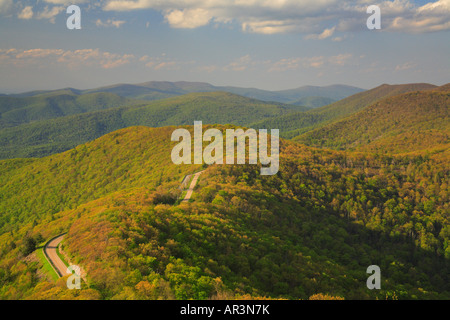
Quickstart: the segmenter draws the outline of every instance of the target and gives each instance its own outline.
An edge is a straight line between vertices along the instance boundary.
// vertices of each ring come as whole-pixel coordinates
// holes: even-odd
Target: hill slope
[[[76,298],[99,299],[191,299],[257,297],[304,299],[320,293],[352,299],[386,299],[395,295],[400,298],[449,298],[448,260],[450,256],[448,225],[448,155],[437,154],[427,157],[373,157],[304,147],[288,141],[281,141],[280,173],[274,176],[259,176],[259,166],[212,166],[202,175],[191,204],[177,203],[178,186],[184,174],[198,171],[200,166],[174,166],[170,160],[170,135],[175,128],[132,127],[118,131],[64,153],[41,159],[13,160],[0,161],[0,299],[69,299]],[[87,271],[89,288],[81,290],[67,290],[63,282],[51,283],[42,278],[42,267],[27,250],[27,239],[47,238],[68,231],[64,245],[66,252]],[[383,273],[381,291],[366,289],[366,268],[372,264],[380,265]]]
[[[244,125],[248,126],[250,123],[264,119],[307,109],[302,107],[260,101],[222,92],[214,92],[210,93],[195,93],[160,101],[156,101],[143,106],[129,106],[105,110],[26,124],[0,130],[0,159],[23,157],[39,157],[64,151],[113,131],[130,126],[143,125],[151,127],[158,127],[170,125],[191,125],[197,120],[209,123]],[[91,96],[89,95],[79,97],[84,99]]]
[[[299,136],[294,140],[310,145],[331,148],[390,153],[407,152],[428,149],[441,145],[449,144],[450,126],[450,90],[444,88],[436,90],[419,91],[400,95],[385,99],[363,110],[344,119],[325,126]]]
[[[130,100],[111,93],[96,93],[81,95],[71,90],[63,90],[49,93],[42,93],[29,97],[0,97],[0,129],[7,127],[17,126],[21,124],[36,121],[52,119],[65,116],[95,111],[128,105],[138,104],[139,101]]]
[[[340,119],[357,112],[385,98],[403,93],[411,92],[421,90],[428,90],[435,89],[436,86],[428,84],[406,84],[404,85],[382,85],[373,89],[359,93],[326,106],[303,113],[291,114],[288,116],[282,116],[278,118],[269,119],[253,124],[253,127],[264,128],[278,128],[283,131],[283,136],[287,138],[292,138],[324,124],[335,120]]]
[[[298,101],[291,102],[291,104],[308,107],[313,109],[316,108],[322,107],[333,103],[337,101],[334,99],[321,97],[317,97],[311,96],[313,97],[308,97],[297,100]]]

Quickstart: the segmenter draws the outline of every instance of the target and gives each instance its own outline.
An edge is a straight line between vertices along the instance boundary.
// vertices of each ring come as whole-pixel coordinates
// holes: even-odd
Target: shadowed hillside
[[[0,129],[8,127],[12,127],[31,122],[51,119],[100,110],[129,105],[135,105],[140,103],[139,101],[127,99],[111,93],[97,93],[80,95],[72,90],[68,89],[49,93],[43,93],[29,97],[0,97]]]
[[[428,84],[387,85],[385,84],[373,89],[359,93],[326,106],[303,113],[292,114],[269,119],[253,124],[253,127],[260,128],[278,128],[283,131],[283,136],[287,138],[291,138],[328,123],[340,119],[357,112],[385,98],[408,92],[412,92],[420,90],[430,90],[436,88],[436,86]]]
[[[331,124],[306,133],[294,140],[308,145],[340,149],[353,149],[361,151],[366,151],[388,153],[397,153],[415,151],[437,147],[448,147],[450,131],[450,91],[448,85],[434,90],[420,91],[399,95],[380,101],[358,113]]]

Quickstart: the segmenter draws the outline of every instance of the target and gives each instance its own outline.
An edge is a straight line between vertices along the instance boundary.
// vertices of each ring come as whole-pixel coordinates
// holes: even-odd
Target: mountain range
[[[278,128],[283,132],[283,136],[287,138],[292,138],[316,127],[345,117],[362,110],[367,107],[383,99],[400,94],[415,91],[436,89],[437,86],[426,84],[414,84],[392,85],[384,84],[375,88],[351,96],[326,106],[305,112],[293,114],[276,118],[267,119],[254,125],[258,127],[269,128]]]
[[[294,89],[275,91],[271,91],[252,88],[244,88],[229,86],[215,86],[207,83],[197,82],[168,82],[152,81],[138,84],[117,84],[93,89],[81,90],[69,88],[59,90],[41,91],[33,91],[24,93],[8,95],[11,97],[28,97],[45,94],[53,94],[61,92],[69,92],[77,95],[91,93],[104,92],[115,94],[122,97],[143,100],[156,100],[193,93],[215,92],[219,91],[228,92],[250,98],[266,101],[297,104],[300,99],[311,98],[316,98],[315,106],[319,104],[317,98],[324,99],[323,103],[327,103],[330,99],[336,101],[365,90],[355,87],[343,85],[334,85],[322,87],[314,86],[305,86]]]
[[[232,124],[244,126],[249,126],[256,121],[308,109],[305,107],[260,101],[224,92],[209,92],[205,93],[193,93],[181,96],[155,101],[142,103],[136,100],[129,100],[110,93],[92,93],[79,96],[51,95],[65,102],[57,106],[49,102],[44,109],[57,112],[45,114],[40,112],[44,107],[34,104],[27,107],[17,108],[15,113],[9,109],[3,117],[4,128],[0,129],[0,158],[35,157],[40,157],[64,151],[113,131],[130,126],[144,125],[151,127],[158,127],[172,125],[189,125],[200,119],[206,124]],[[117,105],[124,101],[124,106],[66,116],[58,116],[59,114],[72,112],[81,110],[73,108],[73,102],[99,96],[112,97],[111,104]],[[35,114],[45,120],[36,121],[20,124],[18,120],[8,122],[12,115],[25,114],[22,109],[28,110],[28,114]],[[100,109],[104,104],[97,105],[91,104],[90,109]],[[29,97],[12,99],[33,99]],[[42,96],[36,96],[39,101]],[[27,120],[23,117],[22,122]]]
[[[205,83],[157,83],[129,87],[120,85],[84,91],[69,90],[1,96],[0,158],[0,178],[0,299],[369,299],[450,299],[450,235],[449,205],[450,132],[450,84],[438,87],[430,84],[384,85],[348,96],[322,107],[311,108],[280,102],[270,102],[222,91],[186,92],[200,89]],[[193,131],[194,120],[203,120],[205,130],[212,127],[222,130],[240,127],[280,129],[285,139],[280,139],[280,169],[275,176],[260,176],[260,165],[174,165],[170,159],[172,131],[181,127]],[[66,290],[66,276],[54,282],[44,259],[39,258],[39,245],[66,232],[62,245],[67,257],[88,272],[82,290]],[[203,170],[190,202],[182,202],[183,190],[181,186],[186,176]],[[369,265],[378,265],[382,271],[381,290],[367,290],[367,269]],[[163,95],[178,90],[177,94],[162,100]],[[144,101],[154,94],[158,101]]]

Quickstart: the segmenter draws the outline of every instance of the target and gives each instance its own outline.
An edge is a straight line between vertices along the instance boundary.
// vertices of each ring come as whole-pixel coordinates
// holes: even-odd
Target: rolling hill
[[[428,84],[417,84],[389,85],[385,84],[367,91],[361,92],[336,102],[329,105],[308,111],[303,113],[291,114],[287,116],[282,116],[265,120],[252,124],[252,127],[261,128],[278,128],[282,131],[282,135],[286,138],[291,138],[295,137],[324,124],[340,119],[357,112],[385,98],[404,93],[422,90],[430,90],[438,87]]]
[[[317,97],[311,96],[312,97],[308,97],[300,99],[290,103],[295,105],[308,107],[312,109],[322,107],[333,103],[337,101],[334,99],[321,97]]]
[[[48,120],[38,121],[0,130],[0,159],[24,157],[40,157],[65,151],[85,142],[93,140],[112,131],[131,126],[142,125],[153,127],[158,127],[170,125],[192,125],[196,120],[200,120],[204,123],[231,124],[246,126],[253,122],[294,112],[300,110],[309,110],[303,107],[259,101],[224,92],[212,92],[210,93],[194,93],[183,96],[171,98],[141,105],[127,106],[69,116]],[[105,95],[105,93],[96,93],[79,96],[78,99],[83,99],[97,95]]]
[[[184,175],[199,170],[201,166],[174,166],[170,160],[170,136],[175,127],[152,128],[132,127],[113,132],[63,153],[40,159],[0,160],[0,299],[247,299],[256,297],[302,299],[314,296],[334,296],[352,299],[449,299],[448,271],[450,254],[448,224],[448,175],[438,173],[448,170],[448,155],[436,154],[427,157],[405,156],[373,156],[305,147],[290,141],[281,140],[280,171],[276,176],[259,176],[259,165],[214,165],[207,168],[195,190],[192,204],[178,203],[179,185]],[[70,257],[87,271],[87,286],[81,290],[67,290],[64,278],[56,282],[47,280],[42,264],[26,248],[27,239],[47,239],[64,232],[68,232],[63,245]],[[368,290],[365,285],[367,265],[378,264],[383,271],[382,290]]]
[[[67,116],[128,105],[135,105],[141,102],[124,98],[115,94],[102,92],[82,95],[78,92],[68,89],[47,93],[41,92],[35,95],[26,97],[0,97],[0,129],[3,128],[17,126],[21,124]]]
[[[450,133],[450,91],[448,85],[434,90],[419,91],[398,95],[384,99],[367,108],[344,119],[306,133],[293,140],[312,146],[363,151],[394,153],[408,152],[448,146]]]
[[[296,102],[302,98],[315,97],[319,97],[328,99],[339,100],[365,90],[359,88],[342,85],[335,85],[323,87],[311,86],[305,86],[294,89],[278,91],[270,91],[252,88],[244,88],[229,86],[215,86],[207,83],[197,82],[188,82],[184,81],[176,82],[152,81],[138,84],[117,84],[109,86],[84,90],[79,90],[70,88],[62,90],[68,90],[80,94],[104,92],[112,93],[122,97],[143,100],[158,100],[191,93],[212,92],[222,91],[231,93],[254,99],[284,103],[289,103]],[[45,93],[51,93],[54,91],[33,91],[25,93],[11,95],[11,97],[28,97]]]

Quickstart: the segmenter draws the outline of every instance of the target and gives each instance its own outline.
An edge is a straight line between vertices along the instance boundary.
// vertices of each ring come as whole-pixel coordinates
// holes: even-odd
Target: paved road
[[[181,184],[180,189],[184,190],[187,186],[187,184],[190,179],[192,175],[186,175]]]
[[[189,202],[189,201],[191,198],[195,187],[199,178],[199,176],[205,171],[203,171],[195,173],[190,185],[189,189],[188,189],[186,194],[185,197],[182,202]]]
[[[67,267],[64,263],[59,257],[57,253],[57,248],[59,244],[62,240],[64,236],[65,235],[62,235],[52,240],[45,246],[44,251],[47,257],[53,265],[55,268],[60,277],[66,275],[71,273],[67,273]]]

